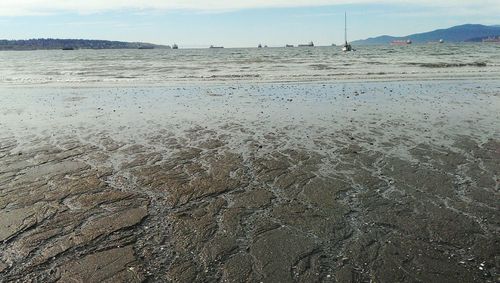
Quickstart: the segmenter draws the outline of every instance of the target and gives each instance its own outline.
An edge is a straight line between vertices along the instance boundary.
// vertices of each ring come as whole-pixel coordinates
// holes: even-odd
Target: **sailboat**
[[[348,52],[353,51],[352,46],[348,43],[347,38],[347,17],[345,12],[345,42],[342,48],[342,49],[344,52]]]

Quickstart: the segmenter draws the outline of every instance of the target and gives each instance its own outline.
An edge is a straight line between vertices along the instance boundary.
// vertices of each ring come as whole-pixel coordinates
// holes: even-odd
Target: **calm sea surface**
[[[437,44],[402,46],[358,46],[356,52],[344,53],[337,47],[291,48],[236,49],[123,50],[27,51],[8,51],[0,52],[0,85],[22,85],[56,83],[136,83],[157,84],[181,82],[219,82],[232,81],[297,82],[343,80],[369,80],[463,78],[500,79],[500,44],[484,44]]]

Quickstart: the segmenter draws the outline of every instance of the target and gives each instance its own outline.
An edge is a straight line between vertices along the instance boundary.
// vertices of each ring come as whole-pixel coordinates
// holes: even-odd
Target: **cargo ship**
[[[314,47],[314,43],[312,41],[307,44],[300,44],[297,46],[302,47]]]
[[[500,43],[500,36],[496,36],[498,37],[489,37],[482,40],[482,42],[487,43]]]
[[[391,45],[399,46],[408,45],[412,44],[412,41],[408,39],[409,40],[395,40],[391,42]]]
[[[429,41],[428,44],[443,44],[444,42],[444,40],[443,39],[439,39],[439,41]]]

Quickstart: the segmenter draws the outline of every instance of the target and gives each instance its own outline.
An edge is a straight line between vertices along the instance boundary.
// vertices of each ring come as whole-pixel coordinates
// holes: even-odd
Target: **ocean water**
[[[236,81],[263,82],[298,82],[344,80],[380,80],[459,79],[465,78],[492,79],[500,78],[500,44],[436,44],[401,46],[354,46],[358,51],[347,53],[341,52],[340,47],[288,48],[207,49],[151,50],[83,50],[65,51],[61,50],[41,51],[0,51],[0,85],[20,85],[62,83],[110,83],[155,84],[206,82],[232,82]]]

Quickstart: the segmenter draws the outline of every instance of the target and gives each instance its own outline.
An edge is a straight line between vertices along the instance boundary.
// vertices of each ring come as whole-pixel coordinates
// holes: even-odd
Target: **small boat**
[[[352,46],[346,41],[342,47],[342,51],[347,52],[353,51]]]
[[[391,42],[391,45],[400,46],[408,45],[412,44],[412,42],[409,38],[408,40],[395,40]]]
[[[294,46],[295,45],[286,44],[285,47],[288,48],[293,48]]]
[[[351,44],[348,43],[347,38],[347,17],[345,12],[345,42],[342,48],[343,53],[344,52],[348,52],[353,51]]]
[[[172,49],[179,49],[178,45],[174,43],[172,46]]]
[[[352,46],[346,42],[343,46],[342,49],[342,51],[347,52],[353,51],[352,50]]]
[[[66,51],[75,50],[75,48],[73,47],[63,47],[62,50]]]
[[[440,38],[439,43],[444,43],[444,41],[445,40],[441,39]]]
[[[312,41],[307,44],[299,44],[298,47],[314,47],[314,43]]]
[[[213,49],[221,49],[225,47],[221,46],[216,46],[212,45],[208,48]]]
[[[259,43],[258,48],[262,48],[262,45],[260,44]]]

